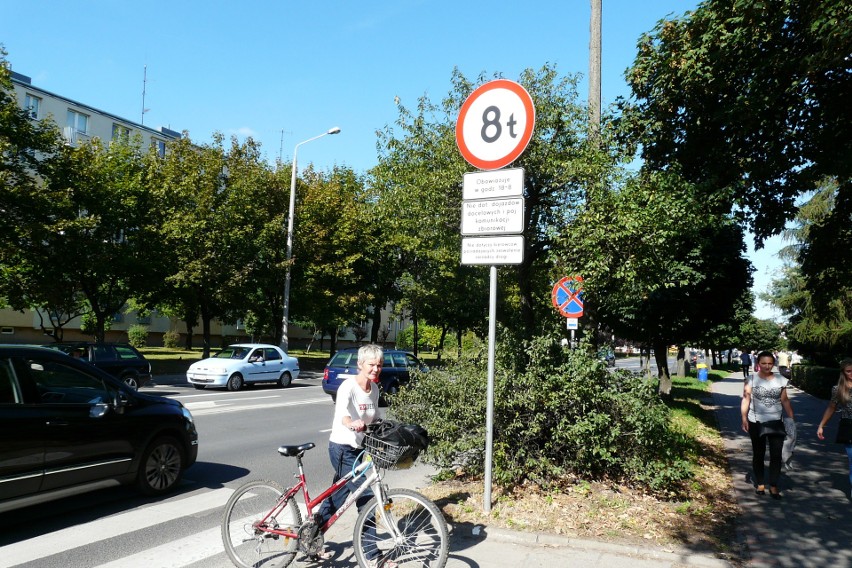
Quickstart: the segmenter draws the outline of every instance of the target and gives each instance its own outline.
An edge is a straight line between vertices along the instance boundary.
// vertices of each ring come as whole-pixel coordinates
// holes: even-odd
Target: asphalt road
[[[234,393],[222,390],[195,390],[178,377],[168,380],[158,378],[159,384],[142,391],[179,399],[193,412],[200,435],[198,462],[186,471],[180,490],[157,501],[140,496],[131,488],[119,487],[77,496],[0,515],[0,566],[36,568],[99,567],[218,568],[231,566],[222,548],[219,526],[224,505],[232,492],[243,483],[255,479],[271,479],[286,487],[292,483],[296,461],[280,456],[276,450],[281,444],[317,443],[317,447],[306,454],[304,461],[312,495],[318,493],[332,482],[326,448],[333,407],[330,397],[321,391],[319,373],[308,373],[287,389],[259,386]],[[343,559],[334,565],[357,566],[350,554],[348,565],[346,552],[351,544],[351,531],[356,516],[354,510],[347,512],[326,536],[338,545]],[[422,487],[429,469],[424,466],[401,472],[387,472],[390,486]]]

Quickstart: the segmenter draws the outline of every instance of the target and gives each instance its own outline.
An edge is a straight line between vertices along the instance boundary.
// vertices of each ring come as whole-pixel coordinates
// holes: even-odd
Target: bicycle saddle
[[[278,453],[283,456],[292,457],[302,457],[306,451],[315,447],[315,444],[311,442],[299,445],[283,445],[278,448]]]

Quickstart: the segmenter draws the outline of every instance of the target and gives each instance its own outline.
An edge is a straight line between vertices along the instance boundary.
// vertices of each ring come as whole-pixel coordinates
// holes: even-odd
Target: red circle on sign
[[[564,317],[573,318],[578,318],[583,316],[583,301],[581,297],[583,277],[579,276],[572,277],[564,277],[557,282],[552,291],[552,302],[554,306]]]
[[[498,79],[481,85],[466,99],[461,108],[456,126],[456,141],[462,155],[468,163],[482,170],[495,170],[507,166],[518,158],[526,148],[532,137],[535,120],[535,110],[531,96],[519,83],[505,79]],[[487,126],[493,124],[495,128],[503,128],[501,113],[501,107],[506,105],[508,100],[509,108],[502,109],[516,121],[511,111],[516,110],[521,111],[523,116],[518,118],[522,121],[523,131],[518,135],[512,136],[510,131],[510,138],[518,138],[503,145],[496,156],[484,151],[479,139],[475,135],[477,126],[482,125],[480,137],[485,140]],[[487,108],[486,112],[493,108],[497,109],[496,115],[492,110],[490,115],[483,113],[482,120],[476,122],[474,114],[469,116],[470,110],[492,101],[501,105],[493,104]],[[493,122],[485,123],[487,116],[495,118]],[[508,121],[505,126],[511,126]]]

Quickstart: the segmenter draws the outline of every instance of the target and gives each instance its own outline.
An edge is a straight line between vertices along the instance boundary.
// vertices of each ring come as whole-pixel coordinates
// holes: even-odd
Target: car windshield
[[[250,349],[245,347],[228,347],[214,355],[215,358],[230,359],[241,359],[245,358],[248,353]]]

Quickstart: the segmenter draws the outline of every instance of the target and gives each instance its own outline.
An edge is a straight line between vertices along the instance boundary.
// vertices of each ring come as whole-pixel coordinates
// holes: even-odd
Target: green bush
[[[826,400],[830,399],[832,386],[837,384],[839,376],[839,369],[836,367],[827,367],[812,365],[796,364],[791,367],[791,382],[799,388],[812,395]]]
[[[684,438],[670,428],[670,411],[657,394],[656,384],[623,371],[609,372],[587,348],[563,351],[558,335],[534,339],[523,351],[507,349],[514,341],[498,341],[495,375],[492,477],[495,482],[509,486],[530,481],[545,487],[558,486],[566,476],[575,475],[590,479],[607,479],[645,487],[654,492],[670,493],[691,476],[689,463],[681,458]],[[414,377],[411,388],[404,389],[393,398],[391,417],[426,426],[432,442],[426,458],[440,468],[462,467],[467,474],[480,475],[484,471],[487,383],[486,360],[465,359]]]
[[[143,325],[136,324],[129,327],[127,331],[128,341],[131,345],[137,348],[145,347],[148,336],[148,327]]]
[[[177,348],[180,340],[180,334],[176,331],[171,330],[164,332],[163,337],[163,346],[170,349],[174,349]]]

